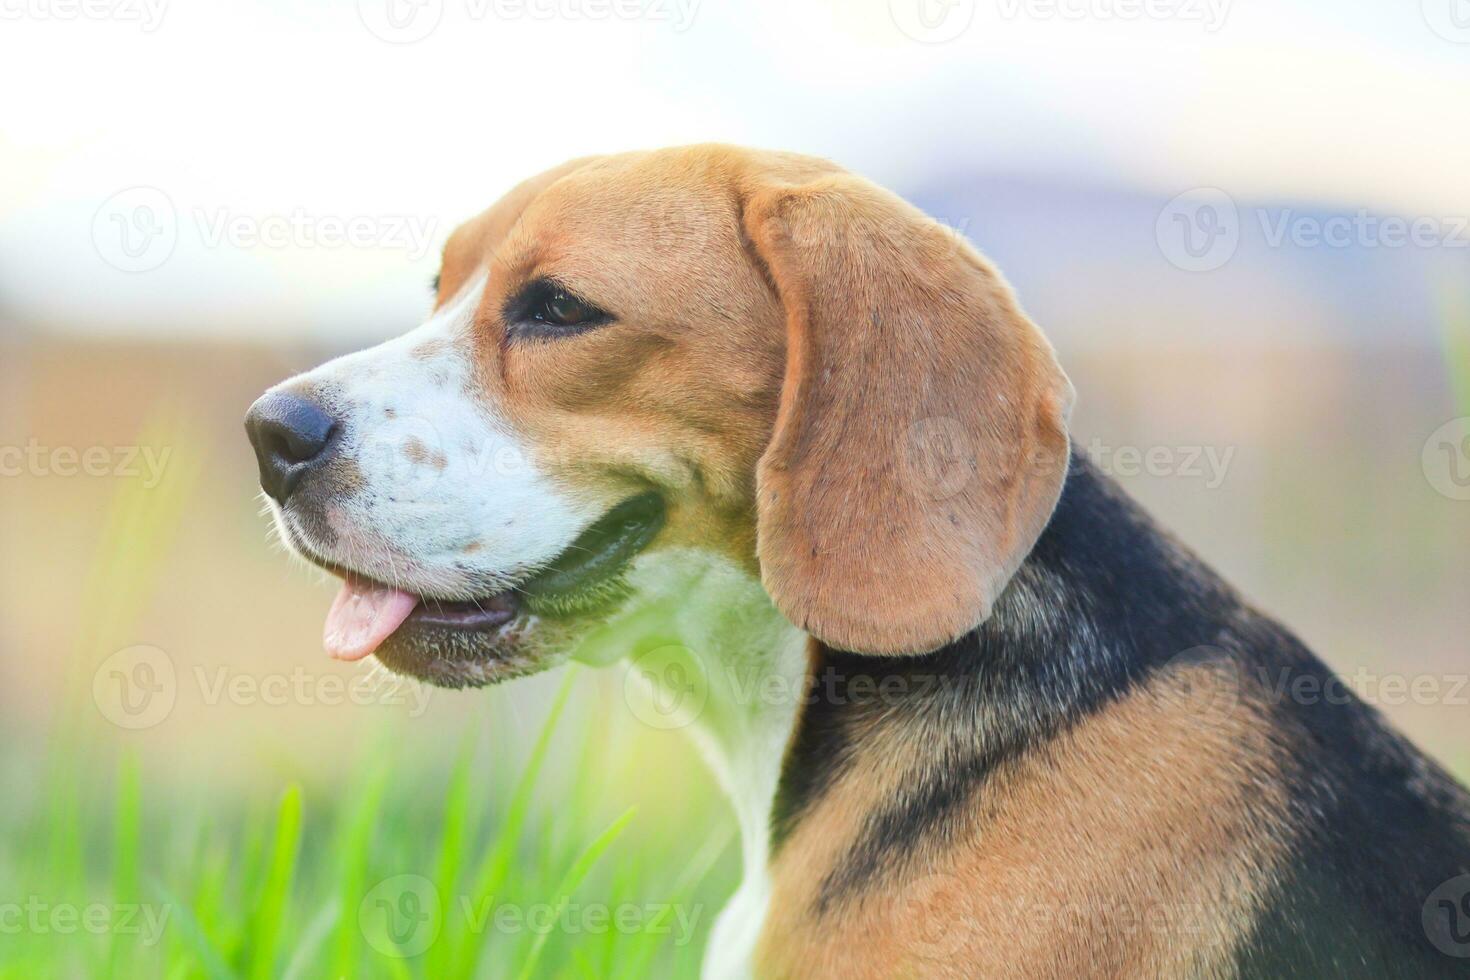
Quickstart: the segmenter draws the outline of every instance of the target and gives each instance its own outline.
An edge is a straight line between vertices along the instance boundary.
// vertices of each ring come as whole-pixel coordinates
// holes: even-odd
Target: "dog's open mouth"
[[[376,651],[402,629],[418,627],[440,634],[494,633],[505,628],[524,611],[554,617],[594,611],[613,602],[622,593],[621,574],[633,557],[650,543],[662,526],[665,512],[661,499],[652,493],[636,496],[617,505],[586,530],[553,561],[510,589],[468,601],[447,601],[421,596],[348,572],[328,614],[324,630],[324,647],[333,658],[358,661]]]

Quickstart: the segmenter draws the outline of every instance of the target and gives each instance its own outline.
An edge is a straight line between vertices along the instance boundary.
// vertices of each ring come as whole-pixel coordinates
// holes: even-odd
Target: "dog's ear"
[[[859,178],[839,173],[803,185],[755,187],[745,198],[745,230],[786,311],[786,368],[774,432],[756,470],[758,553],[764,585],[782,614],[829,646],[853,652],[890,655],[935,650],[981,623],[1049,520],[1064,482],[1070,453],[1067,427],[1073,391],[1048,342],[1021,311],[1000,274],[956,235],[895,196]]]

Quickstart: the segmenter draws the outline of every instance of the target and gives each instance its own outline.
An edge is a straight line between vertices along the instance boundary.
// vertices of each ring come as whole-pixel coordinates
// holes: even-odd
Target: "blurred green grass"
[[[13,907],[0,947],[0,974],[9,977],[69,976],[266,977],[602,977],[695,976],[709,921],[732,884],[719,861],[733,838],[717,833],[696,855],[682,854],[667,841],[625,833],[638,819],[632,808],[604,823],[601,808],[571,787],[559,806],[534,802],[549,739],[575,686],[570,672],[533,754],[515,787],[494,787],[477,778],[474,752],[465,752],[447,782],[412,778],[413,762],[394,753],[388,738],[351,777],[352,789],[341,797],[309,797],[297,783],[283,786],[274,807],[249,806],[239,814],[217,801],[157,793],[135,756],[122,754],[111,787],[85,784],[87,769],[50,765],[49,778],[81,785],[32,812],[6,814],[8,903]],[[56,827],[66,827],[59,849],[28,846]],[[596,785],[598,780],[573,770],[556,781]]]
[[[392,717],[381,722],[336,784],[312,793],[295,781],[282,781],[272,801],[218,796],[149,768],[90,703],[92,673],[137,621],[180,524],[204,455],[185,413],[166,405],[146,425],[139,444],[184,447],[196,466],[174,469],[156,489],[124,481],[113,495],[84,590],[64,705],[43,755],[28,760],[6,753],[7,785],[43,785],[44,792],[21,795],[0,811],[0,977],[137,976],[235,978],[310,977],[594,977],[695,976],[711,918],[733,886],[732,828],[691,799],[689,815],[714,830],[677,848],[659,834],[638,834],[638,813],[610,798],[608,777],[627,765],[573,667],[566,670],[536,738],[518,767],[485,764],[488,751],[504,754],[489,724],[472,721],[464,727],[457,759],[448,771],[407,755]],[[547,771],[557,735],[581,747],[570,764]]]

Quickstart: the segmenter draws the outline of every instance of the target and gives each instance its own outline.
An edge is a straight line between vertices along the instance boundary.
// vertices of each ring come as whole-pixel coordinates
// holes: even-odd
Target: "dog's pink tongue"
[[[374,652],[381,643],[400,626],[418,604],[417,596],[371,582],[348,578],[335,598],[326,618],[323,641],[326,652],[333,658],[346,661],[358,661]]]

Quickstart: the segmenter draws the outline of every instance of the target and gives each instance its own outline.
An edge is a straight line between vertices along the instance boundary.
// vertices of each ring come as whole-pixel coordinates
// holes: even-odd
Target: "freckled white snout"
[[[259,463],[261,482],[285,542],[345,578],[324,626],[324,646],[337,659],[357,660],[414,631],[421,635],[488,636],[524,626],[514,591],[560,555],[605,512],[605,502],[571,497],[538,467],[492,397],[475,381],[472,315],[486,282],[483,278],[471,283],[419,328],[371,348],[339,357],[282,383],[260,398],[247,413],[246,428]]]

